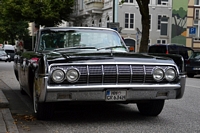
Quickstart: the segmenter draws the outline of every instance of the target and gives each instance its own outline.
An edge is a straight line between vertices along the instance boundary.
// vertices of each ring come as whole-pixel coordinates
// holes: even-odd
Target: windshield
[[[5,51],[1,51],[0,49],[0,55],[6,55],[6,52]]]
[[[126,47],[124,46],[123,42],[117,33],[113,32],[114,31],[98,30],[77,30],[57,31],[49,30],[45,30],[41,32],[40,41],[39,45],[38,50],[52,50],[66,48],[80,48],[86,49],[86,48],[95,50],[99,48],[110,47],[118,46],[119,47],[115,47],[114,50],[126,51]],[[109,49],[104,49],[107,50]]]
[[[193,59],[200,59],[200,52],[194,52],[191,57]]]

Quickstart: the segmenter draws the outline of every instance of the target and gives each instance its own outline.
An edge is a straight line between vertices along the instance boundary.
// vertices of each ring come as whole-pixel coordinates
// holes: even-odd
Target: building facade
[[[136,1],[137,0],[127,0],[122,4],[120,4],[121,0],[114,0],[115,4],[114,5],[113,0],[75,0],[74,14],[73,15],[74,21],[74,25],[76,26],[103,27],[107,27],[107,24],[111,22],[117,22],[119,23],[119,27],[120,33],[124,38],[126,40],[130,40],[127,42],[131,43],[135,44],[140,41],[142,29],[141,21],[141,17],[138,5]],[[150,16],[150,37],[149,44],[160,43],[167,43],[171,42],[171,38],[172,26],[171,24],[172,20],[172,0],[150,0],[149,6]]]
[[[191,47],[194,49],[200,49],[200,0],[189,0],[188,6],[187,21],[187,33],[186,46]]]

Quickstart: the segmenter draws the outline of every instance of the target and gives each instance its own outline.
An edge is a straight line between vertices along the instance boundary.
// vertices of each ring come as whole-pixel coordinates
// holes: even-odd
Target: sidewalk
[[[2,87],[0,83],[0,133],[19,133],[18,129],[11,114],[9,107],[9,103],[7,99],[1,89],[1,88]]]

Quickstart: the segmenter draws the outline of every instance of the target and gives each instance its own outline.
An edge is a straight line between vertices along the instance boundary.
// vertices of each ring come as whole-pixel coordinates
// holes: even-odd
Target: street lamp
[[[118,5],[119,1],[118,3],[119,0],[113,0],[113,23],[117,22],[118,20]]]

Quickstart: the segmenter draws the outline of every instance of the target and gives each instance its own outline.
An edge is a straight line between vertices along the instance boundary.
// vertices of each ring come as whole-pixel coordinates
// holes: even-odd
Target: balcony
[[[113,1],[111,0],[104,0],[104,6],[103,10],[112,9],[113,7]]]
[[[103,10],[102,12],[102,9],[104,5],[104,0],[86,0],[84,1],[85,3],[85,8],[87,12],[92,13],[102,14]]]

